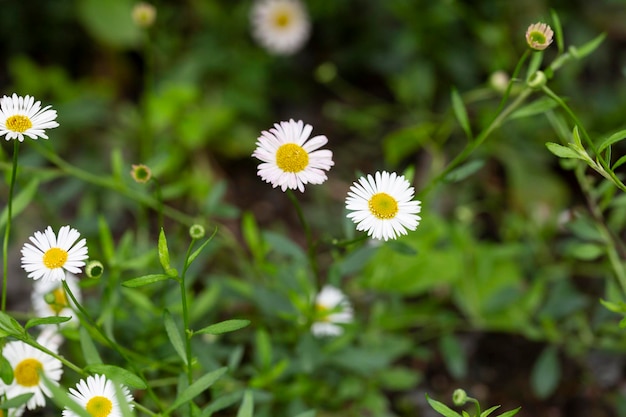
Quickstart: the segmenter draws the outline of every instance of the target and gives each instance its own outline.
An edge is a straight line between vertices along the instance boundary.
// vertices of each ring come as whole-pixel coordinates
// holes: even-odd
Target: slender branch
[[[19,144],[21,143],[15,138],[14,143],[13,160],[11,174],[8,200],[7,205],[7,220],[3,243],[3,273],[2,288],[1,307],[2,313],[6,311],[7,286],[8,278],[8,247],[12,218],[12,209],[14,188],[17,174]]]

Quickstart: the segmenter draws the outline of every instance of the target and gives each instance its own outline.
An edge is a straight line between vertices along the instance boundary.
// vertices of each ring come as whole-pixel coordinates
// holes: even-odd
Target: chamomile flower
[[[46,281],[40,280],[34,282],[33,290],[31,294],[31,299],[35,313],[37,317],[48,317],[52,316],[71,317],[69,321],[60,324],[60,326],[65,326],[71,323],[76,324],[78,321],[76,315],[69,302],[70,298],[65,291],[62,281]],[[81,293],[77,277],[73,274],[69,272],[65,274],[65,280],[72,293],[78,302],[81,302]]]
[[[525,35],[528,46],[533,49],[538,50],[543,50],[547,48],[552,42],[554,33],[550,26],[544,23],[536,23],[529,26]]]
[[[94,417],[123,417],[118,398],[116,387],[113,382],[109,380],[103,375],[92,375],[78,382],[75,389],[70,387],[69,392],[69,397]],[[129,408],[133,409],[133,398],[128,389],[124,386],[120,386],[119,388],[124,400],[128,403]],[[62,411],[62,417],[79,417],[76,413],[67,408]]]
[[[34,244],[26,243],[22,249],[22,268],[28,272],[28,277],[35,280],[50,281],[60,281],[65,280],[65,271],[73,273],[80,273],[81,269],[85,264],[84,260],[88,258],[86,243],[84,238],[77,242],[81,234],[76,229],[65,226],[61,227],[57,237],[50,226],[43,232],[36,231],[29,239]]]
[[[284,121],[274,125],[269,131],[263,131],[257,141],[257,147],[252,156],[262,161],[258,168],[258,175],[265,181],[272,184],[274,188],[280,186],[283,192],[287,189],[298,189],[304,193],[304,185],[308,183],[315,184],[320,184],[327,180],[326,172],[334,165],[331,150],[319,149],[328,142],[327,136],[320,135],[309,138],[313,127],[300,121],[296,122],[292,119],[288,122]]]
[[[307,12],[301,0],[256,0],[250,15],[253,36],[258,43],[272,53],[285,55],[294,53],[300,49],[308,39],[310,32],[310,24]]]
[[[338,288],[326,284],[317,295],[315,299],[315,318],[310,331],[316,336],[337,336],[342,334],[344,330],[340,324],[349,323],[353,321],[353,311],[349,301],[345,295]]]
[[[356,229],[362,231],[367,231],[368,235],[376,239],[394,239],[400,235],[407,235],[407,229],[415,230],[421,218],[417,213],[421,212],[420,201],[413,200],[414,194],[414,189],[404,177],[396,175],[396,173],[376,172],[374,178],[370,175],[361,178],[351,186],[346,199],[346,208],[351,212],[346,216],[357,224]]]
[[[7,398],[12,398],[22,394],[31,393],[35,394],[26,402],[26,407],[30,410],[34,409],[39,406],[45,406],[45,396],[51,397],[51,393],[45,385],[41,375],[42,374],[49,380],[55,383],[59,381],[63,373],[62,364],[59,360],[21,341],[11,341],[6,344],[2,350],[2,354],[9,363],[12,368],[14,377],[11,384],[6,385],[0,380],[0,392],[4,392]],[[56,354],[58,349],[58,344],[51,342],[50,339],[39,338],[37,342]]]
[[[55,120],[57,116],[57,112],[48,106],[42,108],[40,100],[35,102],[34,97],[27,95],[24,97],[18,96],[14,93],[11,97],[5,96],[0,99],[0,136],[5,135],[5,140],[17,139],[22,143],[25,135],[33,139],[41,138],[48,139],[48,137],[45,133],[45,129],[55,128],[59,126]]]

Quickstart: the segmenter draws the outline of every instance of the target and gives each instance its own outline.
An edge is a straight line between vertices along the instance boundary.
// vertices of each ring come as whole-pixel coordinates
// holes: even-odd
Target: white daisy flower
[[[295,122],[292,118],[288,123],[284,121],[274,125],[269,131],[263,131],[257,141],[257,147],[252,156],[258,158],[263,162],[258,167],[258,175],[265,181],[272,184],[274,188],[280,186],[283,192],[287,189],[298,189],[304,193],[304,185],[308,183],[315,184],[320,184],[328,179],[324,170],[328,171],[334,164],[331,150],[319,149],[328,142],[327,136],[321,135],[308,139],[312,131],[312,125],[304,125],[302,121]]]
[[[86,411],[94,417],[123,417],[114,383],[106,378],[104,375],[92,375],[78,382],[75,389],[70,387],[69,392],[69,397],[75,401],[80,407],[84,407]],[[133,408],[133,398],[126,386],[119,386],[120,390],[125,400],[131,409]],[[79,417],[76,413],[67,408],[62,411],[62,417]]]
[[[2,354],[10,364],[13,370],[14,377],[11,384],[5,385],[0,379],[0,392],[4,392],[7,398],[12,398],[22,394],[31,393],[35,394],[26,402],[26,407],[30,410],[40,407],[45,406],[46,401],[44,395],[50,397],[51,393],[45,385],[42,378],[40,376],[40,372],[44,375],[51,381],[55,383],[59,381],[63,372],[62,363],[57,359],[21,341],[11,341],[6,344],[2,350]],[[37,342],[56,354],[58,350],[58,344],[39,338]]]
[[[75,324],[78,323],[78,319],[70,303],[70,297],[66,292],[61,281],[50,281],[39,280],[34,282],[33,290],[31,294],[31,299],[36,317],[48,317],[52,316],[71,317],[69,321],[60,324],[60,326],[66,326],[71,323]],[[65,280],[76,300],[80,303],[82,299],[78,278],[74,274],[67,272],[65,275]]]
[[[279,54],[292,54],[299,50],[308,39],[310,32],[310,24],[307,12],[302,2],[298,0],[256,0],[250,15],[253,36],[258,43],[272,53]]]
[[[24,135],[33,139],[42,138],[49,139],[45,133],[45,129],[55,128],[59,126],[55,120],[57,116],[57,111],[49,109],[52,106],[41,107],[41,101],[34,101],[33,97],[27,95],[24,97],[18,96],[14,93],[11,97],[5,96],[0,100],[0,136],[5,135],[5,140],[17,139],[21,142],[24,141]]]
[[[316,317],[310,331],[316,336],[337,336],[342,334],[344,329],[338,324],[345,323],[349,323],[353,321],[353,311],[349,301],[345,295],[338,289],[329,285],[325,285],[316,297],[315,302]]]
[[[408,234],[406,229],[415,230],[421,218],[417,213],[421,212],[420,202],[412,200],[414,195],[414,189],[404,177],[384,171],[375,173],[375,178],[370,175],[361,178],[351,186],[346,199],[346,208],[351,212],[346,216],[357,224],[357,230],[367,231],[368,235],[376,239],[394,239],[400,235]]]
[[[65,280],[65,271],[73,273],[80,273],[81,269],[85,264],[84,260],[88,258],[86,243],[84,238],[76,243],[80,236],[79,232],[69,226],[61,227],[57,237],[49,225],[45,232],[36,232],[29,238],[34,245],[27,243],[22,247],[22,268],[28,272],[28,277],[35,280],[50,281],[60,281]]]

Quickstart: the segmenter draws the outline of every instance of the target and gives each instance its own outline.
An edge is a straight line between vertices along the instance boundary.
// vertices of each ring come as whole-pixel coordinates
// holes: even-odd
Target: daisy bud
[[[137,165],[133,164],[132,169],[130,173],[134,180],[138,183],[146,183],[150,180],[152,175],[151,171],[149,167],[143,164],[139,164]]]
[[[543,23],[536,23],[529,26],[526,33],[526,40],[529,47],[535,50],[544,50],[552,43],[554,34],[551,28],[547,24]]]
[[[468,397],[466,392],[462,389],[457,389],[453,392],[452,399],[455,406],[460,406],[464,405],[467,401]]]
[[[132,19],[136,25],[142,28],[147,28],[153,25],[156,19],[156,8],[152,5],[145,2],[141,2],[136,4],[133,8],[132,13]]]
[[[90,278],[97,279],[101,277],[103,273],[104,270],[103,265],[100,261],[95,260],[91,260],[87,265],[85,269],[86,275]]]
[[[196,224],[195,224],[190,227],[189,232],[191,238],[196,240],[199,239],[203,238],[205,235],[205,229],[202,225]]]
[[[539,89],[543,87],[547,82],[547,78],[544,72],[540,71],[536,71],[528,80],[527,82],[528,86],[534,89]]]

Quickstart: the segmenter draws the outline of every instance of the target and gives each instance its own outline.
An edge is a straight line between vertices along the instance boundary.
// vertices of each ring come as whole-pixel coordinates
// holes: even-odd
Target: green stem
[[[480,417],[481,413],[481,408],[478,400],[474,398],[470,397],[468,397],[467,400],[474,403],[476,407],[476,417]]]
[[[155,178],[154,177],[152,178],[155,184],[155,191],[157,203],[158,205],[157,209],[158,223],[158,230],[161,230],[163,227],[163,214],[164,206],[163,202],[161,185],[159,181]]]
[[[154,417],[158,417],[162,415],[161,414],[153,412],[153,411],[145,407],[139,403],[135,401],[132,402],[136,410],[139,410],[149,415]]]
[[[188,261],[194,244],[196,240],[192,239],[187,251],[182,272],[179,280],[181,295],[181,299],[183,314],[183,321],[185,337],[185,343],[187,362],[187,377],[189,385],[193,382],[192,363],[191,341],[192,333],[189,324],[189,311],[186,290],[185,280],[186,272],[189,266],[189,262]]]
[[[297,215],[303,227],[305,234],[307,242],[307,252],[310,264],[316,281],[319,281],[319,270],[316,257],[316,246],[313,240],[311,231],[308,223],[305,218],[300,204],[298,200],[292,191],[289,188],[286,193],[293,204],[296,210]]]
[[[84,370],[66,359],[62,356],[52,351],[31,338],[22,339],[23,342],[51,356],[60,361],[64,365],[77,373],[82,376],[86,376],[88,374]]]
[[[6,312],[7,283],[8,281],[8,245],[12,219],[12,204],[14,189],[17,173],[18,158],[19,144],[20,144],[19,140],[14,140],[14,147],[12,168],[10,182],[9,193],[7,205],[7,219],[3,243],[3,272],[2,291],[1,306],[2,312]]]

